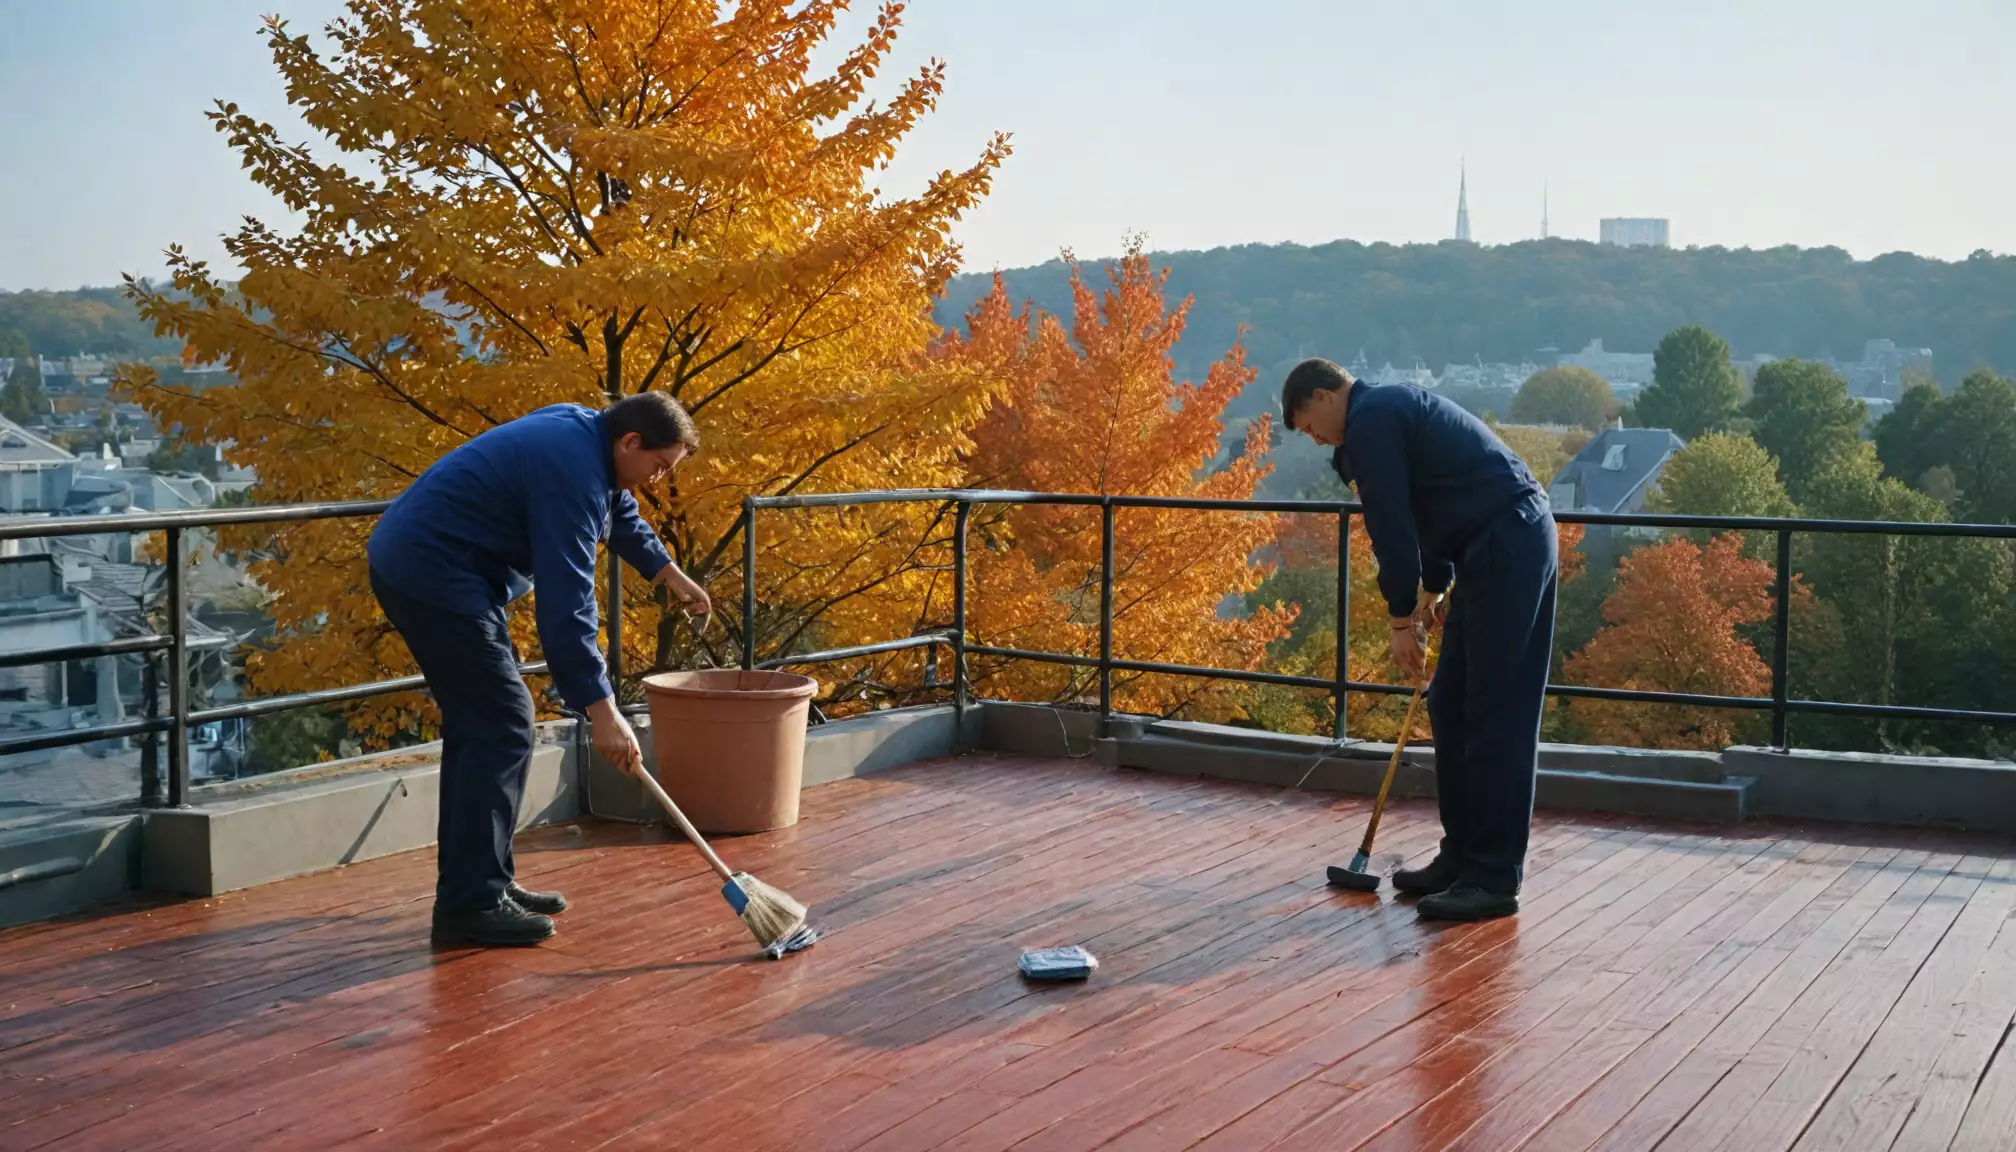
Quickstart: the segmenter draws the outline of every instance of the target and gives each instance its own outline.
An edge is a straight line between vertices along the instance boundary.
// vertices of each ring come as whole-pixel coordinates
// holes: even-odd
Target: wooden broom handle
[[[698,848],[713,869],[726,881],[733,882],[734,875],[708,844],[651,774],[640,762],[638,777],[647,789],[690,841]]]
[[[1415,686],[1402,727],[1395,740],[1395,745],[1359,852],[1369,855],[1383,814],[1383,809],[1397,771],[1398,764],[1409,739],[1418,708],[1432,674],[1432,669],[1428,663],[1428,653],[1423,651],[1423,671]]]
[[[1401,731],[1396,739],[1395,748],[1389,760],[1389,766],[1382,782],[1360,851],[1369,855],[1373,845],[1388,794],[1395,777],[1400,758],[1406,746],[1426,682],[1426,675],[1416,686]]]

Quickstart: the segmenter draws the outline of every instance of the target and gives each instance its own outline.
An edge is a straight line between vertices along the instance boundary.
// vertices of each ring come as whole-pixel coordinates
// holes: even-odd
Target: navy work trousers
[[[1437,669],[1428,693],[1428,709],[1433,732],[1439,809],[1444,834],[1440,853],[1463,882],[1501,894],[1517,894],[1522,883],[1533,807],[1540,723],[1553,644],[1558,570],[1558,534],[1545,497],[1535,494],[1504,510],[1467,541],[1454,561],[1455,575]]]
[[[438,826],[436,911],[450,914],[494,908],[514,876],[512,841],[535,741],[535,714],[532,696],[517,669],[517,654],[501,609],[477,617],[447,612],[410,598],[372,574],[372,589],[389,621],[401,634],[416,660],[442,715],[442,740]]]

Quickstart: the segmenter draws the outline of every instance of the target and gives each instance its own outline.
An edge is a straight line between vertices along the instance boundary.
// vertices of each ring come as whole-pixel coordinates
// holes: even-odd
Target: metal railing
[[[1351,524],[1363,509],[1356,501],[1199,499],[1172,497],[1078,495],[1013,491],[932,489],[746,498],[743,511],[743,666],[747,668],[818,664],[874,653],[948,644],[954,653],[953,707],[963,711],[970,699],[965,656],[979,655],[1098,669],[1100,717],[1112,717],[1114,672],[1157,674],[1317,689],[1330,692],[1335,700],[1335,738],[1344,739],[1349,693],[1409,695],[1408,686],[1351,680],[1341,658],[1334,679],[1130,660],[1113,653],[1115,511],[1142,508],[1322,515],[1338,518],[1337,595],[1340,654],[1348,650]],[[754,629],[747,624],[755,617],[755,523],[759,509],[839,507],[908,502],[952,503],[956,509],[954,536],[954,618],[951,628],[875,645],[756,660]],[[966,618],[968,571],[966,533],[972,507],[995,504],[1080,506],[1101,509],[1099,655],[1091,656],[970,644]],[[1737,697],[1548,683],[1549,696],[1656,703],[1770,712],[1772,745],[1788,748],[1788,717],[1798,714],[1959,722],[2016,727],[2016,712],[1852,703],[1790,698],[1788,668],[1793,537],[1797,533],[2016,539],[2016,526],[2003,525],[1577,512],[1555,512],[1558,523],[1773,533],[1777,540],[1770,697]]]
[[[169,631],[92,643],[0,654],[0,669],[140,653],[148,660],[147,716],[137,719],[0,740],[0,757],[134,737],[143,738],[141,802],[186,807],[190,790],[189,734],[190,727],[425,688],[424,678],[416,676],[255,699],[204,709],[189,708],[190,652],[222,643],[191,640],[188,633],[187,532],[197,529],[368,517],[381,514],[390,502],[337,502],[90,517],[21,519],[0,523],[0,541],[164,532],[166,586],[162,611]],[[167,712],[158,716],[154,690],[158,661],[166,661]],[[156,741],[165,733],[168,757],[165,785],[157,766]],[[543,662],[520,665],[524,675],[542,674],[546,666]]]
[[[1115,510],[1146,508],[1326,515],[1339,519],[1337,589],[1341,652],[1348,641],[1351,532],[1361,506],[1349,501],[1271,500],[1250,501],[931,489],[820,495],[750,497],[744,500],[740,529],[743,545],[741,664],[746,668],[806,666],[907,650],[948,647],[955,656],[951,692],[955,710],[971,704],[966,656],[979,655],[1097,669],[1101,717],[1112,715],[1114,673],[1162,674],[1314,689],[1330,692],[1336,701],[1336,737],[1344,737],[1347,698],[1352,692],[1405,695],[1407,686],[1349,680],[1342,662],[1334,679],[1132,660],[1114,655]],[[954,505],[954,589],[951,626],[874,644],[756,659],[756,517],[760,509],[839,507],[901,502],[944,502]],[[0,541],[164,532],[166,633],[0,654],[0,669],[131,654],[147,659],[150,689],[164,662],[168,708],[160,715],[150,690],[147,716],[115,723],[0,739],[0,757],[124,738],[143,738],[142,801],[186,806],[190,792],[189,728],[426,688],[423,677],[413,676],[191,709],[189,654],[223,642],[190,639],[188,625],[188,532],[199,529],[377,516],[388,502],[338,502],[76,518],[25,518],[0,522]],[[974,644],[969,640],[967,534],[973,507],[999,504],[1081,506],[1101,509],[1099,655],[1092,656]],[[2016,727],[2016,713],[1894,705],[1875,705],[1789,698],[1787,676],[1792,537],[1797,533],[2016,539],[2016,526],[1564,512],[1556,520],[1575,524],[1771,532],[1778,542],[1771,697],[1733,697],[1553,684],[1546,691],[1555,696],[1771,711],[1773,744],[1785,747],[1787,717],[1797,714],[1949,721]],[[607,629],[609,672],[614,683],[623,675],[620,565],[611,564]],[[167,773],[156,769],[155,742],[166,735]],[[547,666],[540,662],[520,665],[524,675],[543,674]],[[936,659],[932,659],[925,686],[935,686]]]

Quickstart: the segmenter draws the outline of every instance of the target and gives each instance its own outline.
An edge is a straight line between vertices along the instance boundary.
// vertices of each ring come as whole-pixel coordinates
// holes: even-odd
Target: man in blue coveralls
[[[1396,889],[1424,896],[1417,908],[1422,916],[1463,921],[1516,914],[1533,807],[1539,728],[1553,641],[1558,558],[1556,529],[1544,491],[1524,463],[1480,421],[1449,400],[1413,386],[1369,387],[1329,360],[1309,359],[1292,368],[1283,386],[1284,422],[1333,451],[1332,466],[1357,492],[1379,569],[1377,582],[1389,608],[1392,658],[1411,682],[1422,676],[1428,625],[1444,623],[1442,653],[1428,696],[1443,840],[1431,864],[1394,874]]]
[[[560,894],[526,891],[514,882],[512,840],[535,739],[535,712],[507,626],[505,607],[536,585],[536,625],[552,679],[566,705],[590,717],[595,750],[627,772],[642,771],[637,738],[621,714],[597,644],[596,546],[606,539],[615,555],[671,592],[688,610],[704,617],[712,609],[705,591],[681,571],[641,517],[630,490],[659,481],[699,444],[694,422],[671,396],[655,392],[624,398],[600,413],[575,405],[550,406],[485,432],[447,454],[410,486],[381,517],[368,546],[372,588],[386,616],[409,646],[442,714],[437,883],[431,935],[438,944],[527,945],[554,935],[552,916],[567,907]]]

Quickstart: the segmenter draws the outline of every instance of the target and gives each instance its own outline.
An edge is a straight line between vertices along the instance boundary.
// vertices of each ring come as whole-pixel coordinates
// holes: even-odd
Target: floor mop
[[[1326,876],[1330,885],[1360,891],[1377,891],[1383,879],[1379,874],[1367,872],[1374,842],[1384,808],[1429,678],[1425,669],[1414,689],[1404,721],[1400,730],[1361,845],[1347,867],[1329,866]]]

